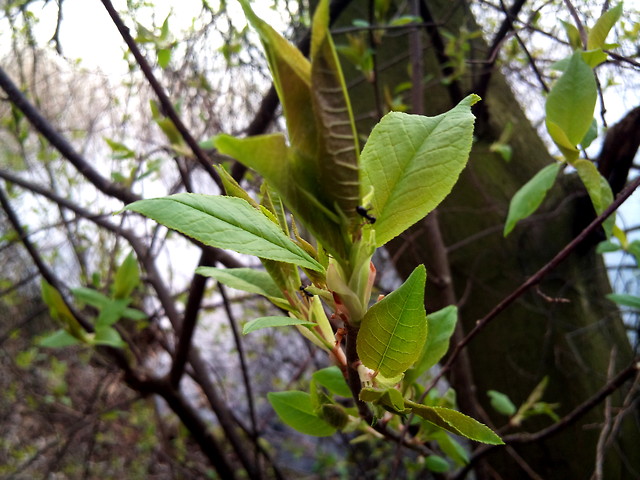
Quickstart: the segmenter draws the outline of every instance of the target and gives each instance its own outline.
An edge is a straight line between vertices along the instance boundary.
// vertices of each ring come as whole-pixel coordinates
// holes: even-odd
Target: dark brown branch
[[[511,7],[508,11],[504,11],[506,17],[492,40],[486,60],[483,64],[483,69],[474,88],[474,92],[484,99],[494,70],[495,64],[498,58],[499,51],[507,35],[513,28],[513,22],[517,17],[527,0],[515,0]]]
[[[425,390],[422,400],[436,384],[441,377],[451,369],[452,365],[469,342],[490,322],[528,290],[539,283],[546,275],[552,271],[563,261],[593,232],[600,228],[601,224],[627,200],[640,185],[640,177],[638,177],[622,191],[610,205],[570,242],[551,260],[497,305],[484,317],[476,322],[475,326],[466,336],[463,340],[457,343],[449,358],[440,371],[432,380]]]
[[[66,139],[56,131],[53,127],[29,101],[13,82],[4,70],[0,67],[0,86],[7,94],[10,100],[29,120],[35,129],[39,132],[84,176],[100,191],[125,203],[131,203],[141,198],[128,190],[108,180],[99,174],[90,164],[87,160],[82,157]]]
[[[198,274],[194,274],[190,287],[183,320],[181,324],[177,346],[169,376],[169,381],[173,388],[178,389],[188,357],[191,346],[193,334],[196,326],[206,285],[208,278]],[[205,250],[201,254],[199,266],[212,266],[215,259],[210,252]]]

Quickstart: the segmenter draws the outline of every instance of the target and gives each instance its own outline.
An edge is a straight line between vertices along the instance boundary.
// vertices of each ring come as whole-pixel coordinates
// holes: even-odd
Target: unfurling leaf
[[[243,332],[245,335],[256,330],[273,327],[299,325],[306,326],[315,326],[314,322],[307,321],[292,317],[278,316],[270,316],[268,317],[261,317],[248,322],[244,325]]]

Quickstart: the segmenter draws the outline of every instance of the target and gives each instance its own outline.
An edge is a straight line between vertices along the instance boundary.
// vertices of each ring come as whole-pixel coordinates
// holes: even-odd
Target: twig
[[[627,200],[640,185],[640,177],[637,177],[617,196],[615,200],[578,235],[570,242],[552,259],[498,304],[484,317],[476,322],[475,326],[466,336],[463,340],[457,343],[449,358],[441,370],[432,380],[425,390],[422,399],[424,399],[428,393],[442,376],[450,370],[452,365],[465,347],[484,327],[528,290],[539,283],[546,275],[552,271],[563,261],[593,232],[598,229],[603,222]]]
[[[595,469],[591,480],[602,480],[603,476],[603,468],[606,442],[612,426],[612,416],[611,411],[612,407],[611,402],[611,398],[607,397],[605,400],[604,411],[604,417],[602,429],[598,438],[596,448]],[[607,380],[610,381],[615,371],[616,348],[615,346],[611,349],[607,376]]]
[[[129,190],[106,179],[85,160],[64,137],[56,131],[53,127],[27,99],[1,67],[0,69],[0,86],[7,94],[12,103],[25,115],[36,130],[42,134],[49,142],[55,148],[84,176],[99,190],[126,203],[131,203],[141,198]]]
[[[154,75],[151,67],[141,52],[126,26],[113,6],[110,0],[101,0],[104,6],[128,47],[136,60],[149,84],[158,98],[163,109],[163,111],[172,122],[194,154],[198,161],[204,169],[222,190],[223,186],[218,174],[214,168],[211,160],[193,137],[175,110],[171,101]]]
[[[587,49],[587,33],[581,21],[575,8],[570,0],[563,0],[568,9],[570,14],[574,20],[577,28],[579,32],[582,43],[585,50]]]

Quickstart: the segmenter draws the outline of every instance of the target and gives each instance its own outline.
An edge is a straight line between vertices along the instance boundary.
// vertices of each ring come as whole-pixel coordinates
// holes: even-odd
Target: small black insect
[[[376,217],[371,215],[368,213],[368,209],[362,206],[357,206],[355,209],[358,214],[363,217],[371,224],[375,223],[376,221]]]
[[[305,285],[301,285],[299,288],[302,293],[306,296],[310,298],[312,298],[314,295],[307,291]]]

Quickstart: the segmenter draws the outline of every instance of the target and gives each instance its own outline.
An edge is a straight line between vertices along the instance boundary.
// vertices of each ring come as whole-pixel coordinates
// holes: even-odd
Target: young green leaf
[[[114,298],[119,299],[129,298],[136,286],[140,285],[140,275],[136,258],[131,251],[117,270],[115,275],[113,287],[113,294]]]
[[[406,384],[410,384],[439,361],[446,353],[449,348],[449,344],[450,338],[454,331],[458,315],[456,306],[451,305],[431,314],[427,315],[428,335],[420,357],[413,368],[409,369],[405,377]]]
[[[587,49],[589,50],[606,48],[605,41],[611,29],[620,18],[622,14],[623,4],[621,3],[608,10],[598,19],[593,27],[589,32],[587,40]]]
[[[225,285],[235,289],[268,297],[282,297],[282,293],[269,274],[265,271],[252,268],[221,268],[200,266],[196,269],[196,273],[206,277],[210,277]]]
[[[106,326],[112,325],[119,321],[122,317],[130,301],[129,299],[119,299],[111,300],[100,310],[100,313],[96,321],[96,328]]]
[[[383,407],[388,411],[398,414],[404,415],[410,413],[412,409],[406,408],[404,399],[402,393],[394,388],[388,388],[383,390],[374,388],[367,387],[362,389],[359,396],[360,400],[373,403]]]
[[[374,305],[366,313],[361,324],[357,340],[357,354],[364,365],[388,378],[394,377],[406,371],[418,358],[422,350],[427,337],[427,320],[424,305],[424,291],[426,279],[426,272],[424,266],[420,264],[413,272],[403,285]]]
[[[577,145],[581,143],[591,126],[597,97],[597,89],[595,77],[593,71],[585,62],[580,51],[576,51],[572,56],[563,74],[554,85],[547,98],[546,105],[546,122],[547,128],[552,138],[569,161],[575,160],[578,156]]]
[[[463,436],[470,439],[487,444],[498,445],[504,444],[500,437],[485,425],[457,411],[442,407],[432,407],[405,400],[405,404],[412,409],[413,413],[438,426],[452,433]]]
[[[487,394],[490,398],[490,402],[492,406],[497,412],[507,416],[511,416],[515,414],[517,410],[515,406],[507,395],[497,391],[493,390],[488,390]]]
[[[640,297],[627,294],[609,294],[605,296],[610,300],[620,305],[629,307],[640,310]]]
[[[332,366],[316,371],[312,376],[317,383],[327,388],[331,393],[348,398],[352,395],[350,390],[340,369],[336,366]]]
[[[573,163],[588,193],[595,210],[598,215],[602,213],[613,201],[613,194],[608,182],[599,172],[595,164],[587,160],[579,159]],[[607,238],[611,237],[614,224],[615,224],[615,214],[613,214],[603,223],[603,227],[607,235]]]
[[[216,196],[184,193],[167,197],[137,201],[126,206],[125,209],[138,212],[170,228],[185,234],[207,245],[297,265],[318,271],[324,271],[322,266],[282,233],[279,227],[245,201],[236,197]]]
[[[365,197],[373,188],[373,196],[371,201],[372,213],[377,219],[375,226],[376,246],[382,246],[428,214],[449,194],[466,164],[471,147],[474,119],[470,107],[480,99],[477,95],[469,95],[450,111],[435,117],[427,117],[394,112],[388,114],[374,127],[361,155],[361,196]]]
[[[268,399],[280,419],[286,424],[298,431],[305,434],[319,437],[330,436],[337,430],[322,419],[318,417],[314,411],[309,393],[299,391],[286,391],[284,392],[272,392],[267,394]]]
[[[438,473],[444,473],[450,470],[450,466],[448,462],[443,457],[436,455],[430,455],[425,458],[425,466],[431,471]]]
[[[74,345],[81,343],[81,341],[67,332],[66,330],[60,329],[48,335],[39,340],[38,345],[42,347],[53,348],[61,348]]]
[[[122,348],[126,346],[126,343],[122,339],[120,335],[113,327],[107,326],[102,327],[96,327],[95,335],[93,338],[93,343],[96,345],[101,345],[110,346],[116,348]]]
[[[314,322],[307,321],[292,317],[278,316],[269,316],[267,317],[260,317],[248,322],[244,325],[243,332],[245,335],[259,329],[274,327],[298,325],[307,326],[315,326]]]
[[[554,163],[545,167],[541,170],[531,179],[519,189],[511,200],[504,231],[505,238],[513,229],[517,222],[528,217],[538,208],[553,185],[557,176],[564,164],[558,163]]]

